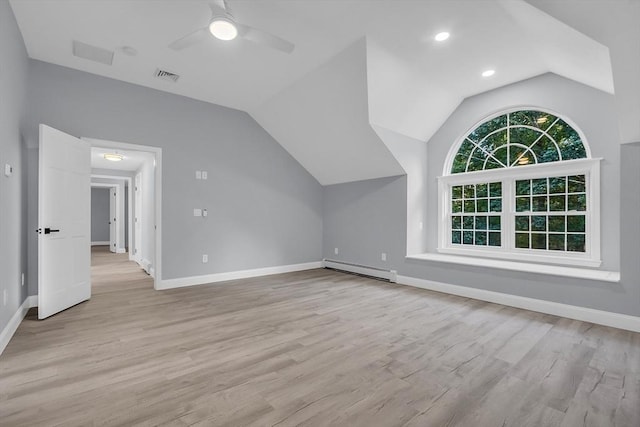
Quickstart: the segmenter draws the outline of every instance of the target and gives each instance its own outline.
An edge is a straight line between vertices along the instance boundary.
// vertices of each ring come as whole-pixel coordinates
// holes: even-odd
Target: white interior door
[[[90,298],[91,294],[90,269],[90,213],[91,205],[90,174],[91,170],[90,147],[88,143],[42,124],[39,128],[39,178],[38,213],[39,217],[38,258],[38,318],[43,319]]]
[[[109,210],[110,210],[109,217],[110,232],[109,234],[110,238],[110,242],[109,247],[110,247],[110,251],[115,253],[117,248],[117,224],[116,220],[117,216],[117,187],[113,187],[109,189],[110,193]]]

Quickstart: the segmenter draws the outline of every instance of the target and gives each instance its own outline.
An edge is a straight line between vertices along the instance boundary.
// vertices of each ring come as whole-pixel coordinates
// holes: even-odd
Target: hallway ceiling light
[[[434,38],[436,41],[441,42],[446,40],[450,37],[450,33],[446,32],[441,32],[437,34],[436,34]]]
[[[116,153],[107,153],[103,155],[104,159],[111,161],[119,161],[123,160],[124,156],[120,154]]]
[[[489,69],[482,72],[482,74],[483,77],[489,77],[494,75],[495,74],[495,70],[491,69]]]

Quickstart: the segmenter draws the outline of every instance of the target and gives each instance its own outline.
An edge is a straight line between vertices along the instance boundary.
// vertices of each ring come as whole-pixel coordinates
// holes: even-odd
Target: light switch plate
[[[202,172],[198,170],[196,171],[195,172],[195,176],[196,180],[198,180],[202,179]]]
[[[11,165],[9,164],[5,164],[4,173],[6,177],[10,177],[13,172],[13,169]]]
[[[206,171],[202,171],[202,180],[207,180],[208,176],[208,172]]]
[[[202,211],[202,215],[203,217],[207,217],[208,215],[207,209],[203,209]]]

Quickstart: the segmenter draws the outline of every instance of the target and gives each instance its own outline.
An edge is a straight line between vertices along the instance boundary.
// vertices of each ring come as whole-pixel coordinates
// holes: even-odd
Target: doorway
[[[81,138],[91,144],[92,185],[116,188],[111,197],[118,200],[116,211],[110,216],[116,237],[116,253],[128,252],[129,260],[134,261],[154,279],[154,288],[157,289],[161,275],[161,199],[162,192],[161,171],[162,150],[156,147],[87,138]]]

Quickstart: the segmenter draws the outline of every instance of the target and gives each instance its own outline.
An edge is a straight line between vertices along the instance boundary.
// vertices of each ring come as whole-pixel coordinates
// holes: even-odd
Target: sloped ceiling
[[[571,26],[576,30],[601,43],[609,48],[615,89],[615,99],[620,126],[621,143],[640,142],[640,0],[594,1],[570,0],[527,0],[530,4],[551,15]]]
[[[177,53],[167,47],[170,42],[207,23],[210,13],[204,0],[129,1],[125,0],[10,0],[29,53],[29,57],[189,97],[247,111],[323,185],[393,175],[403,171],[380,137],[388,133],[373,131],[372,126],[426,142],[464,98],[549,71],[608,92],[626,94],[625,89],[635,84],[626,72],[640,61],[628,49],[620,48],[624,41],[612,36],[615,22],[606,19],[607,30],[594,31],[595,19],[590,13],[581,19],[567,13],[568,7],[545,3],[543,9],[571,24],[570,26],[522,0],[350,0],[334,1],[312,0],[228,0],[237,19],[295,42],[297,48],[289,55],[241,40],[226,43],[212,38]],[[70,52],[73,39],[116,52],[112,67],[74,57]],[[633,117],[626,113],[640,107],[640,100],[631,96],[619,95],[622,127],[626,125],[633,139]],[[158,67],[181,75],[176,84],[152,78]],[[446,29],[452,37],[444,43],[434,42],[433,35]],[[494,67],[496,74],[487,80],[480,77],[481,70]],[[127,57],[121,48],[133,46],[139,54]],[[628,12],[633,17],[635,0],[621,0],[615,3],[629,3]],[[610,54],[631,56],[623,62],[610,59]],[[609,0],[594,0],[588,3],[610,4]],[[580,10],[583,2],[567,1]],[[621,25],[631,25],[635,22],[625,18]],[[593,13],[603,13],[604,6],[594,9]],[[611,69],[617,62],[623,70]]]
[[[323,185],[403,174],[404,171],[370,126],[367,103],[368,95],[366,76],[367,72],[366,43],[363,38],[349,47],[320,67],[277,94],[255,111],[252,115],[295,158]]]

